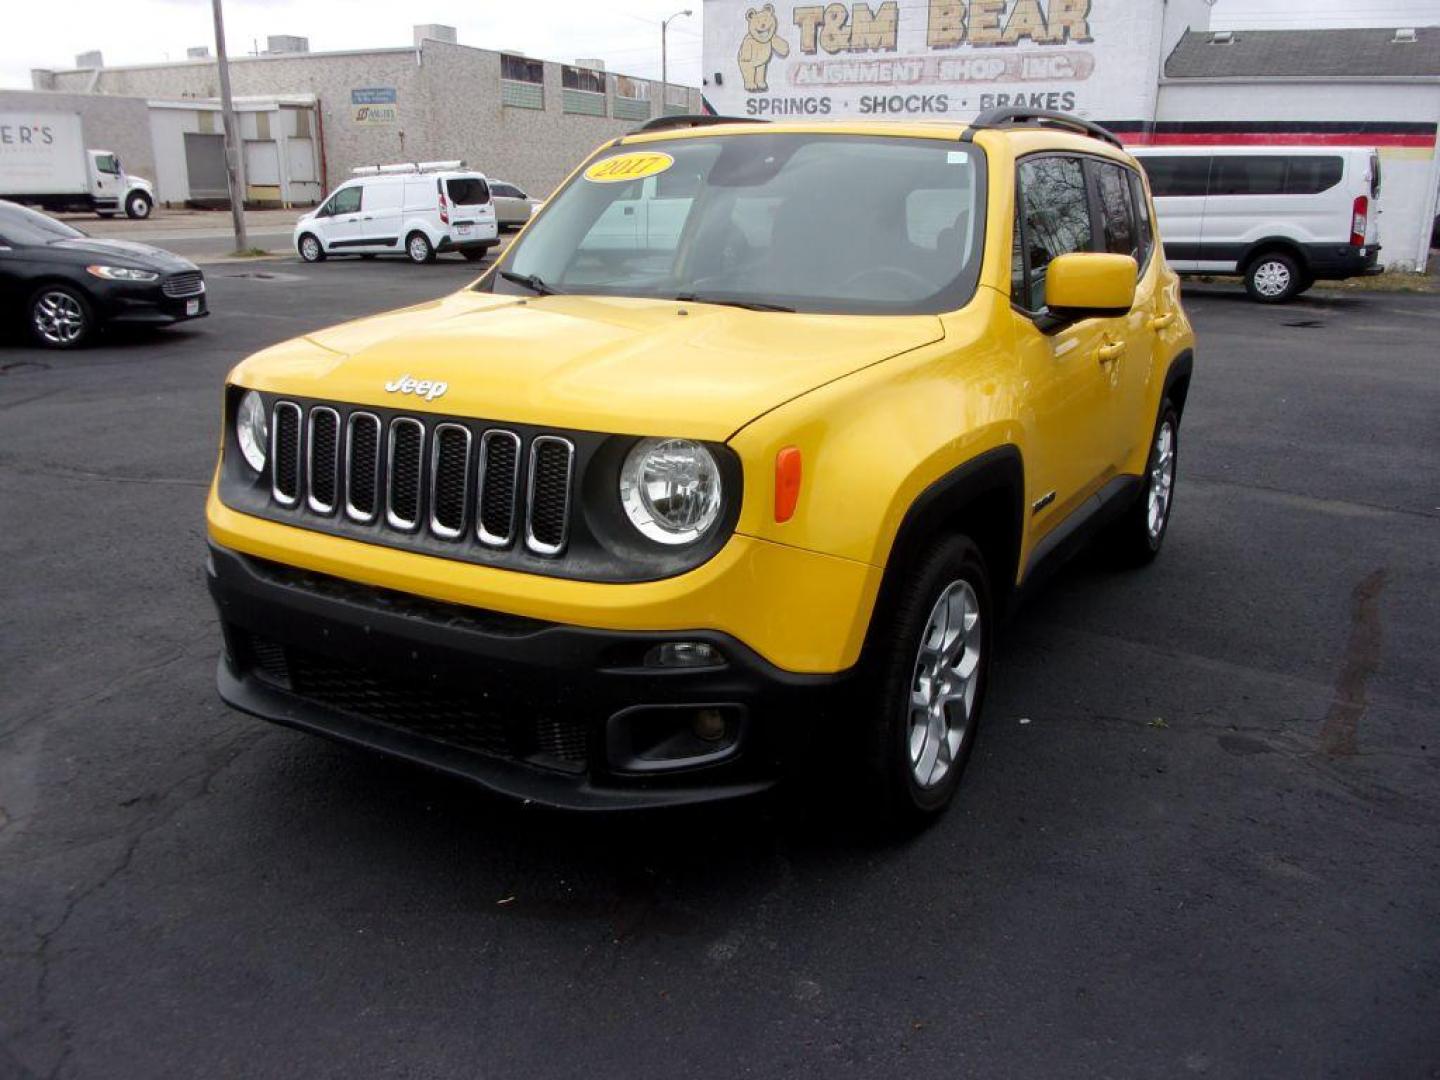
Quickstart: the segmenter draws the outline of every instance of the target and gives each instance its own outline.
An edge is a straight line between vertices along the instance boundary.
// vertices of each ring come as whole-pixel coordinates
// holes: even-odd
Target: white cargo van
[[[361,167],[353,171],[359,175],[336,189],[319,208],[298,220],[294,232],[295,249],[306,262],[317,262],[334,255],[404,254],[415,263],[431,262],[439,252],[458,251],[468,259],[477,261],[498,242],[496,215],[485,175],[464,169],[461,161]]]
[[[1379,154],[1372,148],[1276,146],[1130,148],[1148,174],[1168,263],[1180,273],[1241,274],[1250,297],[1261,302],[1282,302],[1309,288],[1316,280],[1355,277],[1379,272],[1379,201],[1381,178]]]
[[[155,203],[154,187],[150,180],[126,173],[118,156],[109,150],[85,148],[80,114],[70,113],[4,113],[0,113],[0,198],[53,211],[92,210],[103,217],[111,217],[122,211],[132,218],[148,218]]]

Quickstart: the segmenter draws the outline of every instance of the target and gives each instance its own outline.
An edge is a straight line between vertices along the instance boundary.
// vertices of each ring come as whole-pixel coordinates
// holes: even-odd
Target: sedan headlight
[[[684,545],[698,540],[714,525],[719,516],[722,503],[722,480],[716,460],[704,446],[690,440],[647,438],[639,441],[629,453],[621,470],[619,486],[621,502],[630,521],[639,532],[650,539],[666,545]]]
[[[236,415],[236,434],[238,445],[246,461],[257,473],[263,471],[267,459],[268,441],[268,426],[263,399],[257,392],[250,390],[242,396]]]
[[[100,265],[91,265],[86,267],[87,272],[96,277],[108,280],[138,282],[153,282],[159,278],[159,274],[152,271],[122,267],[116,267]]]

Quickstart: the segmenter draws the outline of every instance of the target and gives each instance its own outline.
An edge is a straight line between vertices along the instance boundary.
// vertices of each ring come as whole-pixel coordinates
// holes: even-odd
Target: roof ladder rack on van
[[[769,123],[762,118],[699,114],[684,114],[663,116],[652,119],[637,127],[634,132],[649,132],[683,128],[691,128],[730,123]]]
[[[466,165],[465,160],[451,160],[447,161],[405,162],[352,167],[352,175],[362,175],[419,174],[442,171],[456,171],[464,169]]]
[[[1123,144],[1117,136],[1102,126],[1066,113],[1020,107],[998,107],[981,112],[962,135],[962,141],[971,141],[973,131],[1024,126],[1046,126],[1066,129],[1075,133],[1089,136],[1123,149]]]

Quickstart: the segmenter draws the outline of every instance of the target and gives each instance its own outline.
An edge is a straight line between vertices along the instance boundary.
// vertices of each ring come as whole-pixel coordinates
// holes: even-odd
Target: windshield
[[[0,237],[11,244],[44,245],[54,241],[85,238],[86,234],[64,223],[43,214],[15,204],[0,203]]]
[[[972,145],[934,139],[799,133],[749,134],[667,140],[611,148],[558,193],[500,264],[503,274],[491,274],[481,286],[505,293],[536,291],[513,279],[523,278],[559,292],[749,303],[818,312],[911,313],[953,310],[968,301],[978,276],[983,236],[984,178],[982,152]]]

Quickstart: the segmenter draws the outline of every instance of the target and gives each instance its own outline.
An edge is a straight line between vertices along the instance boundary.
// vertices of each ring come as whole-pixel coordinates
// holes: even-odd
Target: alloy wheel
[[[972,730],[983,642],[979,600],[972,585],[963,579],[952,582],[943,591],[930,613],[916,658],[909,701],[908,747],[913,778],[921,788],[930,788],[942,782],[950,772]]]
[[[52,344],[62,346],[73,344],[83,336],[86,328],[85,314],[79,302],[67,293],[57,290],[43,293],[35,302],[33,313],[33,323],[36,331],[43,340]]]
[[[1167,417],[1157,432],[1153,449],[1149,480],[1147,526],[1152,541],[1158,538],[1165,527],[1172,494],[1175,470],[1175,431],[1172,423]]]

